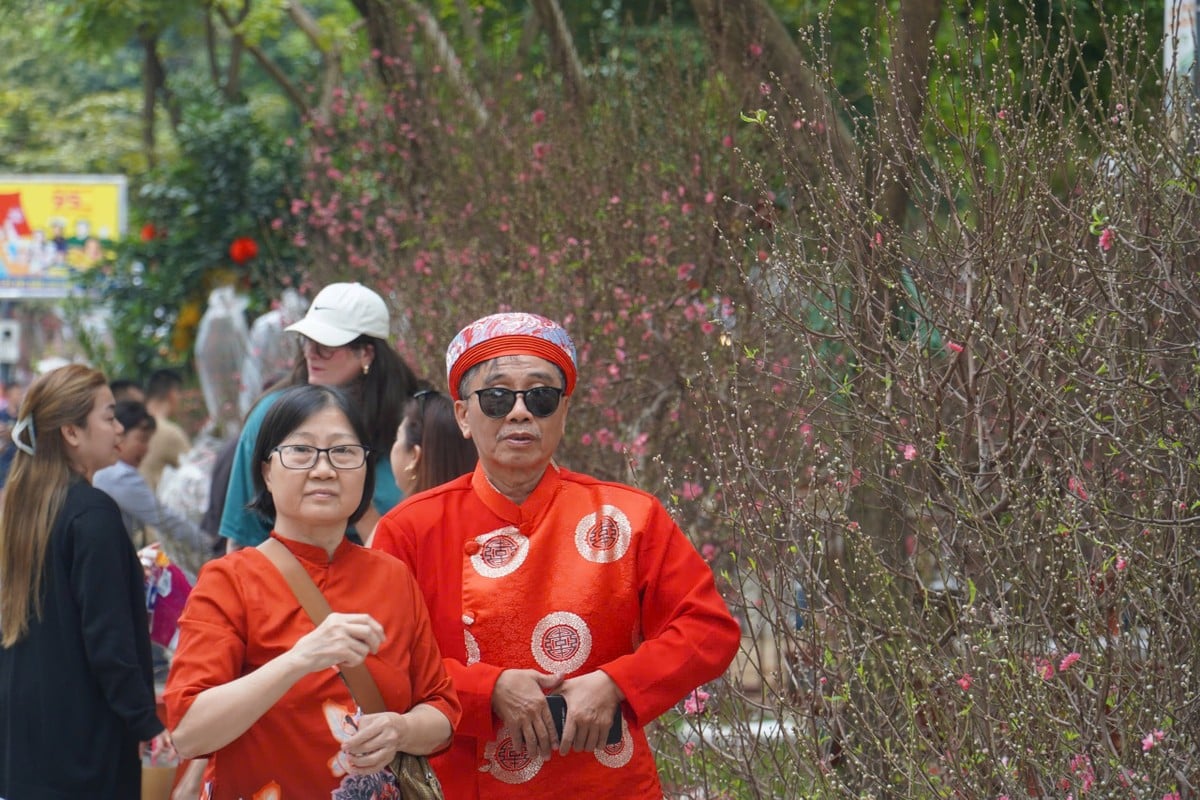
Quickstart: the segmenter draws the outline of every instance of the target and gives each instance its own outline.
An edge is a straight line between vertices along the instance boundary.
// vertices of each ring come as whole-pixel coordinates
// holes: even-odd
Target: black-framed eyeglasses
[[[515,405],[517,397],[521,396],[527,410],[535,417],[547,417],[556,413],[565,390],[557,387],[542,386],[518,391],[500,387],[494,387],[477,390],[473,393],[478,399],[480,409],[487,417],[496,419],[502,418],[511,412]]]
[[[315,468],[321,454],[325,454],[331,466],[339,470],[350,470],[362,467],[371,448],[365,445],[355,444],[339,445],[327,448],[299,444],[297,445],[279,445],[272,449],[271,453],[278,453],[281,466],[290,469],[302,470]]]

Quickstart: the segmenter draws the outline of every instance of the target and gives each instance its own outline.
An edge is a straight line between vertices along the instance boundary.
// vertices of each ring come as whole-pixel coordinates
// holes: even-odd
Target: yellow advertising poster
[[[0,298],[37,297],[61,297],[70,293],[72,274],[92,266],[101,258],[106,247],[125,233],[127,206],[127,179],[119,175],[0,175]]]

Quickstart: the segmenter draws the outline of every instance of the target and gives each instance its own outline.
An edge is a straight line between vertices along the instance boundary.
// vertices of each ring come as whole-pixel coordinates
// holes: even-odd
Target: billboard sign
[[[127,221],[127,179],[120,175],[0,175],[0,299],[65,297],[72,292],[72,275],[94,265],[111,243],[125,234]]]

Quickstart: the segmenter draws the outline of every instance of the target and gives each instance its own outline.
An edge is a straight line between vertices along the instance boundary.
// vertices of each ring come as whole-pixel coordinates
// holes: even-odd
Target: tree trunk
[[[396,0],[351,0],[366,24],[368,41],[371,49],[379,52],[380,56],[375,62],[377,71],[381,80],[386,87],[399,86],[406,76],[403,64],[409,57],[407,41],[401,21],[401,3]]]
[[[927,95],[933,42],[937,24],[941,16],[943,0],[903,0],[898,18],[892,21],[892,58],[889,71],[890,93],[887,108],[878,108],[881,129],[884,133],[883,150],[885,162],[913,164],[913,156],[921,148],[921,122]],[[903,229],[909,200],[908,181],[892,179],[885,184],[879,208],[882,217],[899,229]]]
[[[165,77],[157,52],[157,34],[147,29],[141,29],[138,34],[143,50],[142,84],[143,88],[142,117],[141,124],[143,152],[150,167],[157,166],[155,116],[158,95],[165,82]]]
[[[717,64],[747,96],[759,96],[758,86],[765,81],[777,81],[784,95],[797,101],[807,122],[820,125],[835,166],[844,175],[857,175],[858,158],[851,133],[822,89],[817,75],[806,63],[786,28],[765,0],[692,0],[693,7]],[[815,154],[802,154],[806,169],[815,180],[819,174]]]
[[[563,77],[565,87],[569,98],[584,106],[588,101],[587,85],[582,66],[564,15],[557,0],[533,0],[532,4],[542,29],[550,40],[551,57],[555,67]]]

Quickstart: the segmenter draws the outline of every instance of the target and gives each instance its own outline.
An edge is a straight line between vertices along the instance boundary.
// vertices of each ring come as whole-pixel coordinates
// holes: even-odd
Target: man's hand
[[[599,670],[564,681],[558,692],[566,699],[567,715],[559,750],[560,755],[565,755],[572,750],[576,752],[591,752],[604,745],[613,721],[616,709],[624,697],[616,683],[603,671]]]
[[[530,755],[538,754],[543,760],[548,758],[557,744],[554,725],[544,694],[558,688],[563,679],[561,674],[546,674],[530,669],[510,669],[502,672],[496,682],[492,697],[492,707],[512,735],[514,752],[519,752],[528,749]]]

